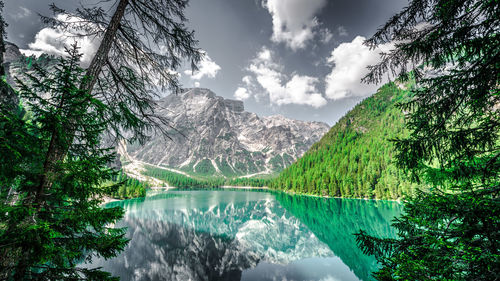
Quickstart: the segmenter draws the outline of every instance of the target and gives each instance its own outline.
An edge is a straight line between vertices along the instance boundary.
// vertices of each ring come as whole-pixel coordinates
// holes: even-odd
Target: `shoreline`
[[[243,186],[236,186],[224,185],[216,188],[231,189],[242,189],[246,190],[253,189],[271,190],[269,187],[265,186],[261,187]]]
[[[102,198],[103,202],[99,204],[102,206],[108,203],[113,202],[124,200],[125,199],[119,199],[107,196],[103,196]]]
[[[343,197],[321,196],[322,195],[305,194],[284,190],[272,189],[266,186],[261,187],[243,186],[233,186],[225,185],[220,187],[208,188],[209,189],[224,189],[247,190],[262,190],[267,191],[272,193],[275,192],[281,192],[290,195],[294,195],[314,197],[318,198],[331,199],[349,199],[371,201],[369,200],[376,201],[390,201],[399,203],[403,203],[402,202],[401,198],[395,199],[379,199],[363,198]],[[166,191],[173,190],[177,189],[181,191],[184,190],[177,187],[170,186],[166,187],[158,186],[153,187],[149,187],[149,191]],[[126,200],[131,199],[135,198],[120,199],[114,198],[108,196],[104,196],[101,205],[104,205],[111,202]]]
[[[285,193],[290,195],[294,195],[307,196],[320,198],[331,199],[351,199],[360,200],[371,201],[369,200],[378,201],[391,201],[401,203],[402,201],[400,198],[396,199],[385,199],[369,198],[365,198],[345,197],[339,197],[325,196],[309,194],[305,194],[292,192],[290,191],[280,190],[268,189],[272,191],[277,191]]]
[[[149,187],[149,190],[156,191],[167,191],[171,189],[177,189],[177,187],[171,186],[152,186],[154,187]]]

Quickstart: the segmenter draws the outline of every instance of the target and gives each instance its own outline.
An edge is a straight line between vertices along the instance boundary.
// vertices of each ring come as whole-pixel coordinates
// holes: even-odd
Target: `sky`
[[[365,98],[375,93],[379,85],[361,83],[361,79],[367,72],[366,67],[377,63],[380,59],[380,52],[391,50],[391,45],[387,44],[371,50],[362,43],[393,15],[407,5],[407,0],[191,0],[185,12],[189,21],[188,26],[194,30],[200,46],[206,54],[205,59],[200,63],[198,72],[193,73],[186,67],[179,68],[180,80],[184,87],[199,87],[208,88],[224,98],[244,100],[246,110],[263,116],[279,114],[293,119],[324,122],[333,125],[351,108]],[[80,5],[96,5],[100,0],[5,0],[4,17],[9,25],[7,29],[7,40],[16,44],[27,54],[38,54],[42,52],[61,55],[61,45],[65,42],[59,32],[42,25],[39,15],[51,15],[48,7],[52,2],[70,12]],[[83,49],[95,49],[90,41],[82,41]]]

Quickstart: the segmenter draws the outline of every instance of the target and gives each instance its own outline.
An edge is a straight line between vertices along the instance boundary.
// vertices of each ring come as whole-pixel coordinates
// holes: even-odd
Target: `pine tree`
[[[70,60],[62,60],[54,72],[38,68],[35,74],[29,75],[29,82],[18,80],[21,88],[20,93],[28,104],[27,108],[10,113],[2,107],[0,145],[2,164],[9,163],[0,176],[2,202],[0,235],[2,272],[16,280],[35,278],[46,279],[75,278],[82,275],[100,280],[105,277],[105,273],[74,268],[76,263],[96,254],[111,258],[124,244],[123,231],[103,227],[121,217],[121,210],[101,210],[97,205],[104,192],[96,187],[110,179],[110,172],[102,166],[112,157],[97,146],[104,132],[114,139],[119,139],[125,131],[133,133],[134,139],[144,140],[149,132],[156,130],[164,133],[169,121],[153,114],[155,86],[175,90],[179,87],[175,70],[186,57],[194,67],[201,57],[193,32],[185,26],[186,19],[183,13],[188,1],[171,1],[119,0],[99,2],[105,5],[114,2],[115,12],[110,16],[103,7],[80,8],[73,14],[52,5],[53,12],[60,15],[56,18],[43,17],[44,22],[65,31],[100,39],[100,44],[96,54],[86,70],[77,67],[79,58],[74,50],[70,52]],[[27,239],[33,239],[35,243],[29,244]],[[56,221],[66,217],[67,221]]]
[[[382,62],[372,67],[367,81],[376,81],[388,71],[404,79],[408,77],[410,71],[415,76],[416,86],[412,91],[412,100],[400,106],[408,114],[406,126],[411,132],[408,138],[394,140],[397,150],[396,161],[399,167],[411,174],[413,181],[422,185],[422,190],[404,204],[405,214],[396,219],[393,225],[398,231],[398,239],[383,239],[372,237],[361,231],[357,237],[359,245],[368,254],[374,254],[383,267],[374,276],[379,280],[500,280],[500,173],[500,151],[499,147],[500,113],[499,77],[500,71],[500,2],[485,0],[411,0],[409,6],[389,20],[367,43],[372,46],[394,41],[395,49],[384,55]]]
[[[51,8],[58,18],[42,17],[45,23],[76,36],[87,36],[100,39],[100,45],[86,71],[87,79],[78,87],[82,90],[87,91],[107,106],[106,114],[108,126],[108,133],[114,141],[123,138],[123,130],[134,133],[130,141],[146,139],[150,131],[158,131],[167,136],[166,129],[170,127],[167,119],[154,113],[155,98],[160,89],[168,88],[175,92],[179,89],[176,70],[185,59],[190,61],[193,71],[203,55],[196,46],[197,42],[194,38],[194,33],[185,26],[184,10],[188,4],[188,0],[159,0],[155,1],[145,0],[106,0],[89,7],[82,7],[71,13],[52,4]],[[46,189],[50,189],[52,183],[48,177],[53,171],[57,162],[62,161],[68,153],[67,144],[62,147],[53,146],[49,148],[44,174],[37,192],[36,200],[39,200]],[[112,14],[108,14],[106,9],[98,5],[108,5],[116,8]],[[53,135],[54,143],[62,143]],[[69,126],[65,130],[70,131],[75,130]],[[72,139],[66,140],[71,143]]]
[[[48,70],[35,66],[34,72],[22,80],[18,79],[19,94],[24,102],[24,110],[18,110],[15,114],[2,108],[0,116],[0,138],[0,163],[9,163],[8,167],[0,171],[1,186],[0,215],[0,243],[1,255],[0,270],[3,280],[59,280],[66,279],[111,280],[110,274],[99,270],[76,267],[79,263],[89,261],[95,256],[107,258],[115,256],[126,244],[124,229],[115,229],[109,226],[122,217],[122,208],[100,208],[102,195],[111,192],[101,186],[117,174],[105,166],[114,156],[111,149],[102,147],[101,138],[107,124],[106,114],[107,106],[85,91],[79,89],[79,85],[88,78],[80,67],[80,56],[76,45],[67,50],[69,57],[65,59],[61,58],[54,68]],[[40,201],[35,200],[40,181],[44,174],[48,153],[53,145],[64,147],[68,152],[63,162],[58,162],[49,176],[53,186],[43,194]],[[66,131],[67,122],[72,124],[73,131]],[[54,143],[54,134],[60,143]]]

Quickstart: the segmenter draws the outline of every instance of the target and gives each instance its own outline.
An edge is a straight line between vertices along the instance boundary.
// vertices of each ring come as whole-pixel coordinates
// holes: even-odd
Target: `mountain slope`
[[[168,140],[161,136],[155,136],[143,145],[127,144],[126,150],[129,157],[135,160],[154,165],[177,169],[191,174],[232,177],[256,174],[271,174],[276,173],[288,166],[299,157],[329,129],[328,125],[320,122],[309,122],[293,120],[278,116],[260,117],[253,113],[244,111],[243,102],[225,99],[204,88],[185,89],[183,93],[170,95],[159,101],[156,113],[167,118],[171,121],[172,128],[169,133],[172,140]]]
[[[404,116],[400,109],[396,107],[397,103],[403,101],[408,95],[408,91],[402,86],[398,87],[393,83],[389,83],[380,88],[376,94],[364,100],[350,111],[333,126],[328,133],[296,162],[281,173],[271,184],[273,188],[302,193],[340,197],[375,198],[395,199],[410,190],[410,184],[405,180],[402,172],[397,169],[393,163],[394,151],[394,144],[388,140],[405,136],[404,125]]]

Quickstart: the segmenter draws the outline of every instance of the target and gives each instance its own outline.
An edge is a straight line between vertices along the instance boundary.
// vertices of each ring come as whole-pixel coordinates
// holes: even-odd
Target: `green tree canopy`
[[[163,132],[169,121],[153,113],[155,86],[167,87],[173,90],[179,88],[175,71],[186,58],[194,67],[201,57],[193,32],[185,26],[186,19],[183,13],[188,1],[105,0],[69,13],[53,5],[52,9],[58,16],[54,18],[41,17],[45,22],[64,31],[75,32],[77,36],[89,36],[99,42],[98,50],[87,68],[83,70],[76,46],[68,51],[68,57],[49,69],[33,66],[34,70],[17,80],[17,88],[23,104],[14,110],[0,104],[0,166],[0,278],[16,280],[45,280],[80,279],[103,280],[111,279],[108,274],[99,270],[76,267],[79,263],[90,260],[96,255],[107,258],[115,256],[125,245],[123,230],[108,227],[122,216],[122,209],[103,209],[99,206],[103,195],[116,193],[116,185],[103,188],[103,184],[114,180],[117,174],[106,166],[114,156],[103,140],[104,135],[117,139],[126,131],[132,138],[143,139],[152,131],[158,129]],[[138,183],[134,183],[134,196],[144,194]],[[13,92],[11,88],[2,80],[0,86]]]
[[[123,229],[115,229],[110,226],[122,217],[123,210],[119,208],[104,209],[99,207],[102,195],[111,192],[101,187],[103,182],[111,179],[116,173],[105,166],[114,156],[109,148],[102,146],[101,137],[106,125],[105,111],[107,106],[96,99],[87,91],[80,90],[79,86],[87,77],[79,66],[80,58],[76,46],[68,50],[69,58],[59,60],[58,64],[49,70],[38,67],[22,81],[18,79],[20,97],[24,102],[24,107],[14,111],[2,106],[0,112],[0,162],[2,166],[0,173],[0,273],[3,280],[52,280],[73,279],[106,280],[111,279],[108,273],[99,270],[77,267],[79,263],[89,261],[96,255],[108,258],[115,256],[126,244]],[[57,164],[48,176],[53,185],[40,196],[39,184],[47,163],[46,154],[53,145],[66,146],[68,152],[64,161]],[[70,136],[65,129],[66,122],[73,122],[76,134]],[[59,144],[54,143],[53,135],[58,135]],[[71,144],[68,138],[75,139]]]
[[[88,92],[106,106],[104,113],[107,128],[106,132],[112,141],[124,138],[123,133],[127,132],[127,138],[133,140],[143,140],[154,130],[166,135],[169,122],[166,118],[155,114],[153,110],[155,104],[154,99],[159,92],[157,88],[169,88],[175,92],[179,87],[175,70],[180,66],[183,60],[190,60],[193,70],[203,55],[196,46],[197,42],[194,38],[194,32],[186,27],[185,22],[184,10],[188,4],[188,0],[159,0],[155,1],[143,0],[103,0],[88,6],[83,6],[73,12],[68,12],[54,5],[50,5],[56,17],[42,17],[44,22],[73,36],[86,36],[100,43],[85,73],[88,78],[79,85],[80,89]],[[47,163],[38,193],[50,188],[51,182],[47,175],[51,174],[57,162],[63,161],[68,152],[67,147],[74,140],[70,137],[65,144],[53,134],[54,143],[64,145],[50,147],[47,154]],[[78,120],[74,120],[66,124],[65,130],[71,135],[76,133],[76,129],[70,125]]]
[[[499,170],[500,166],[499,150],[500,108],[499,82],[500,64],[500,2],[487,0],[412,0],[406,8],[388,21],[367,43],[372,46],[389,42],[395,42],[395,49],[384,55],[382,62],[372,67],[366,81],[376,81],[388,71],[406,79],[410,70],[414,74],[417,84],[412,91],[412,100],[400,105],[407,114],[406,126],[410,131],[409,137],[394,141],[398,152],[395,160],[399,167],[410,173],[414,181],[421,184],[423,190],[405,203],[405,214],[393,222],[399,233],[399,239],[380,239],[368,236],[364,232],[358,233],[358,242],[365,252],[376,256],[383,267],[374,275],[379,280],[498,280],[500,264],[499,248],[500,232]]]

